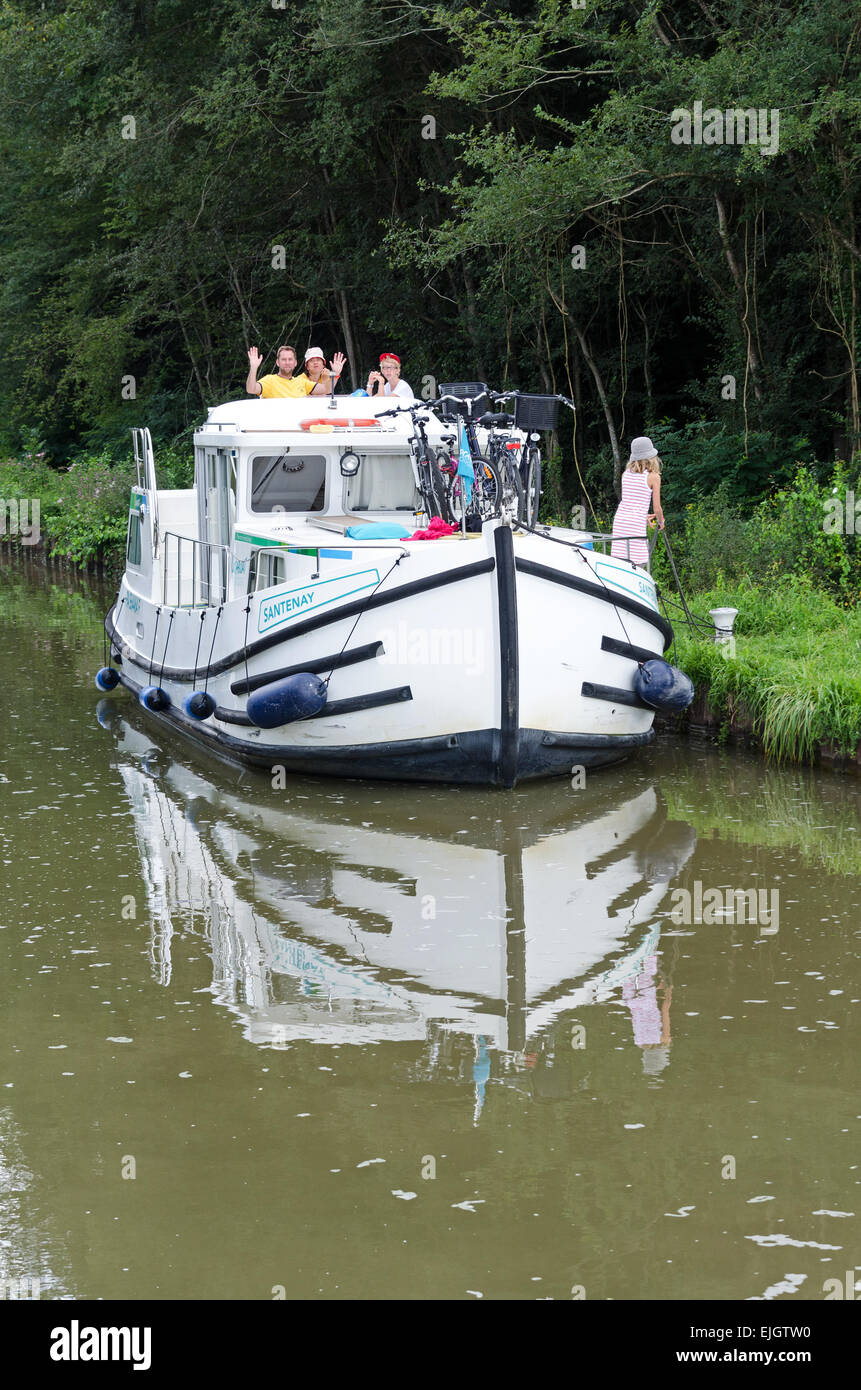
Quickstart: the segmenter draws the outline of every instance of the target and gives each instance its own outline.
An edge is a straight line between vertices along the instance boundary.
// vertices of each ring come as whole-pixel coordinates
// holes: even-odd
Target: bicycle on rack
[[[457,474],[458,457],[453,452],[439,462],[442,472],[447,475],[447,501],[452,520],[461,525],[465,512],[468,528],[471,522],[475,529],[479,529],[482,522],[500,514],[503,493],[500,472],[495,462],[482,455],[475,429],[477,416],[489,401],[488,390],[485,383],[441,383],[441,395],[433,405],[443,405],[442,416],[444,420],[454,420],[463,425],[473,467],[473,479],[462,477]],[[448,402],[454,402],[455,410],[451,410]]]
[[[470,403],[461,413],[470,450],[476,472],[481,467],[498,479],[498,490],[490,516],[505,510],[528,528],[538,524],[542,477],[540,432],[556,429],[560,402],[574,410],[574,403],[562,395],[532,395],[515,390],[499,393],[490,391],[484,383],[446,383],[441,385],[442,400],[447,392]],[[492,400],[494,404],[505,401],[513,401],[513,413],[491,413],[486,409]],[[486,456],[482,454],[476,431],[476,425],[487,431]]]
[[[523,505],[518,517],[525,526],[534,527],[538,524],[542,477],[542,463],[540,447],[540,432],[556,430],[560,402],[574,411],[574,403],[562,395],[534,395],[515,391],[493,394],[494,402],[505,400],[513,402],[513,413],[509,416],[499,416],[493,418],[511,425],[527,437],[518,451],[516,447],[508,452],[507,463],[512,475],[511,486],[516,492],[515,471],[519,480]]]
[[[410,447],[416,469],[419,490],[428,519],[437,516],[446,521],[450,521],[445,481],[440,468],[439,456],[444,450],[435,451],[428,442],[425,429],[428,417],[420,413],[440,403],[423,401],[378,412],[377,419],[406,412],[410,413],[413,432]]]
[[[478,424],[487,431],[487,453],[491,464],[497,471],[501,480],[502,504],[504,510],[521,522],[525,517],[524,489],[520,469],[521,440],[511,435],[514,418],[511,414],[487,412],[478,419]]]

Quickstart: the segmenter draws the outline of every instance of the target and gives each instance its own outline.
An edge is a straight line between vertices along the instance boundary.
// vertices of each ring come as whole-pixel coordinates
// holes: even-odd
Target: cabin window
[[[358,472],[354,477],[345,480],[345,508],[350,511],[398,511],[413,512],[421,506],[421,500],[415,484],[411,458],[408,453],[360,454],[361,462]]]
[[[251,496],[250,507],[252,512],[294,511],[305,512],[323,511],[325,504],[326,461],[324,456],[291,451],[286,453],[254,456],[251,462]]]
[[[272,551],[258,550],[253,553],[249,567],[248,588],[249,593],[282,584],[286,581],[286,560],[283,555]]]
[[[130,511],[129,520],[127,546],[127,564],[135,566],[141,566],[141,517],[139,511]]]

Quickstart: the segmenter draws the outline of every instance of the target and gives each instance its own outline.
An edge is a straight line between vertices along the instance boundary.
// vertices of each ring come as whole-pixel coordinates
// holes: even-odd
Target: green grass
[[[707,696],[713,712],[726,726],[747,716],[767,755],[778,761],[812,761],[821,742],[832,742],[838,754],[852,754],[861,739],[861,607],[845,608],[801,578],[786,575],[767,590],[747,582],[734,586],[725,585],[687,598],[695,614],[706,618],[709,608],[727,606],[737,607],[735,657],[726,658],[711,640],[695,639],[676,621],[679,663]]]

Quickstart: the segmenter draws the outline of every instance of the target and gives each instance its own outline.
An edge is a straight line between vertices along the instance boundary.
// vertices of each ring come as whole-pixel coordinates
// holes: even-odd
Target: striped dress
[[[629,559],[636,564],[646,564],[648,560],[648,542],[644,539],[626,541],[616,537],[644,537],[647,529],[647,519],[652,499],[652,491],[649,485],[647,473],[638,473],[625,470],[621,479],[621,499],[613,520],[613,540],[610,553],[616,557]]]

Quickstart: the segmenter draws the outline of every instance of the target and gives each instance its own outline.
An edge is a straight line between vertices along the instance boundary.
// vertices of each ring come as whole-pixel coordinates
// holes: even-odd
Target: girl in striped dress
[[[636,565],[644,567],[648,564],[647,520],[651,507],[661,529],[665,523],[660,499],[661,463],[652,441],[645,436],[633,439],[629,462],[621,480],[621,499],[613,520],[613,537],[611,553],[615,557],[629,559]],[[632,537],[644,539],[626,539]]]

